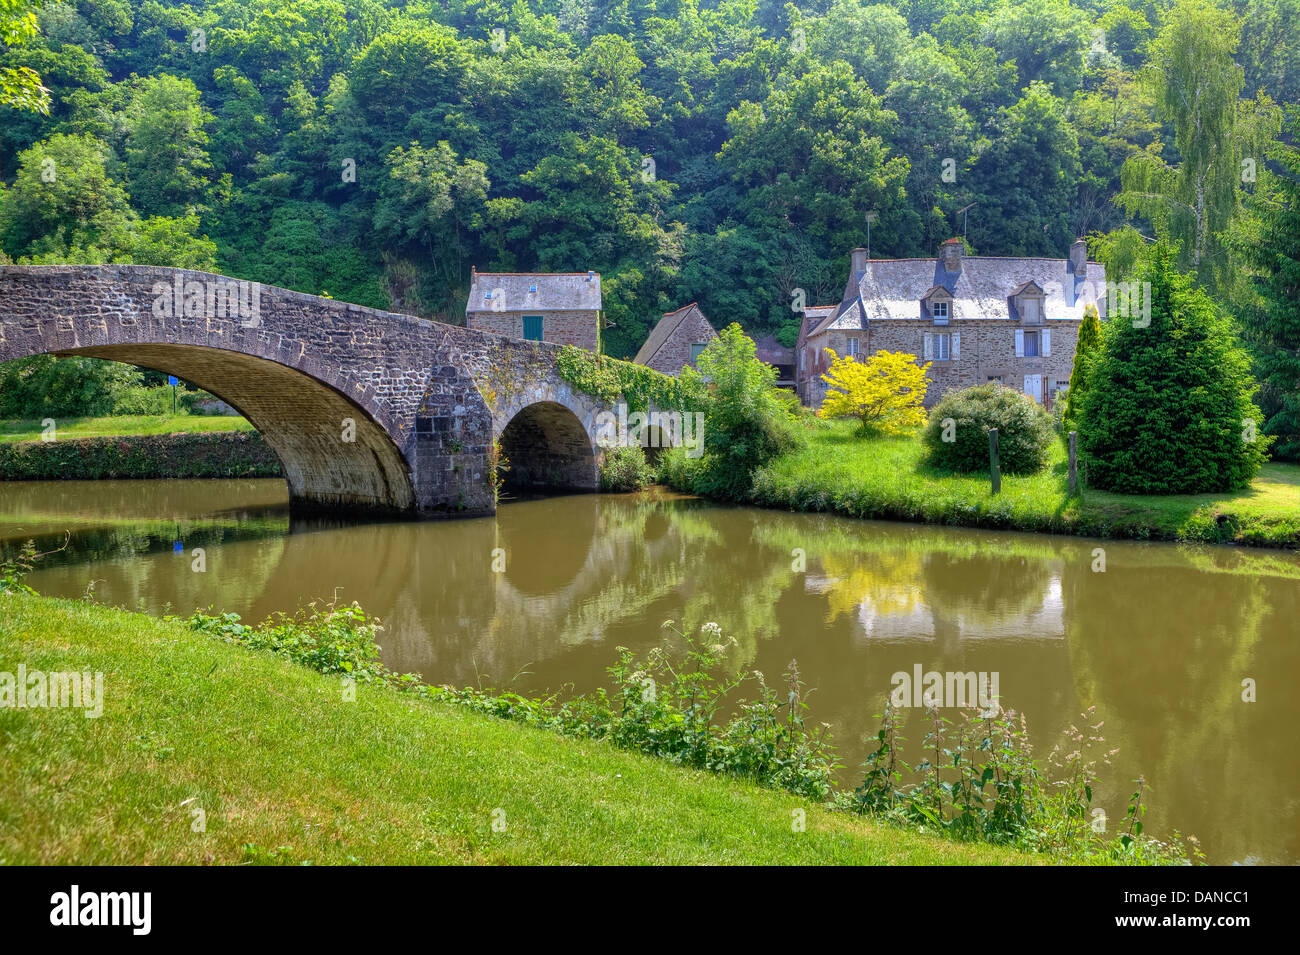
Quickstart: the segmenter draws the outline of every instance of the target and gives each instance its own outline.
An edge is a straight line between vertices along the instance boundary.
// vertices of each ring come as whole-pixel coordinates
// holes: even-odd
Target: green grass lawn
[[[969,476],[933,469],[924,462],[925,450],[919,438],[865,439],[855,436],[856,422],[840,421],[812,426],[806,447],[778,459],[756,473],[754,502],[799,510],[840,512],[852,516],[1127,538],[1239,543],[1283,547],[1300,547],[1300,466],[1268,463],[1249,488],[1235,493],[1168,496],[1131,496],[1085,490],[1080,498],[1067,496],[1067,453],[1059,443],[1054,444],[1047,469],[1030,476],[1003,475],[1001,495],[992,496],[987,475]]]
[[[586,742],[389,690],[357,686],[355,702],[344,701],[341,680],[193,633],[183,625],[80,602],[16,595],[0,597],[0,670],[103,671],[104,715],[88,720],[79,709],[0,709],[0,864],[471,863],[1035,864],[1048,860],[1003,849],[957,844],[827,811],[795,797],[596,743]],[[792,810],[806,810],[807,831],[794,832]],[[199,808],[205,813],[206,831],[194,832]],[[494,809],[505,828],[494,832]]]
[[[58,438],[78,437],[144,435],[222,431],[253,431],[253,426],[244,418],[235,416],[168,414],[145,416],[123,416],[55,419]],[[44,429],[40,420],[0,420],[0,442],[16,442],[41,440]]]

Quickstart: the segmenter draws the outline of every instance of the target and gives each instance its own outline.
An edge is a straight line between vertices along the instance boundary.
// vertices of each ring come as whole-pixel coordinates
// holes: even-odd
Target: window
[[[859,343],[857,338],[849,338],[847,341],[847,349],[848,357],[855,359],[859,356]]]
[[[993,383],[1002,384],[1003,380],[1003,376],[999,375],[990,375],[987,379],[989,383]]]
[[[543,341],[543,316],[539,315],[525,315],[523,318],[523,336],[525,340],[539,341]]]
[[[1038,357],[1040,353],[1039,348],[1039,333],[1036,331],[1026,331],[1024,334],[1024,357]]]
[[[690,351],[690,360],[691,364],[695,364],[700,355],[705,349],[707,347],[706,343],[692,343]]]
[[[1021,304],[1022,317],[1025,322],[1030,323],[1036,323],[1039,319],[1039,301],[1035,298],[1026,297],[1022,299]]]
[[[924,333],[921,357],[926,361],[936,360],[940,361],[957,360],[960,356],[960,333]]]
[[[936,301],[931,303],[931,311],[935,324],[947,324],[949,317],[949,303],[945,301]]]

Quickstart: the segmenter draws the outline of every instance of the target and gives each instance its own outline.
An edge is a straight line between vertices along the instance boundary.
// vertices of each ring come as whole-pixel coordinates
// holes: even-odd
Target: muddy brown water
[[[156,613],[214,607],[254,620],[319,599],[355,600],[383,620],[383,660],[396,670],[418,672],[431,682],[537,691],[608,687],[607,669],[621,645],[642,653],[675,639],[663,622],[694,631],[712,620],[734,641],[726,662],[736,672],[762,671],[775,683],[792,658],[811,688],[809,718],[830,724],[842,763],[841,784],[852,787],[897,673],[996,673],[1002,701],[1025,714],[1037,753],[1044,758],[1086,707],[1095,706],[1107,747],[1121,751],[1102,770],[1095,804],[1120,826],[1134,778],[1146,778],[1149,833],[1194,833],[1213,863],[1295,863],[1300,860],[1300,692],[1300,561],[1294,553],[1103,541],[908,525],[720,506],[656,491],[622,496],[572,496],[506,503],[494,518],[418,523],[292,523],[280,480],[0,483],[0,540],[7,555],[29,537],[47,548],[71,532],[68,549],[47,559],[29,582],[44,594],[77,597],[91,589],[97,601]],[[914,709],[905,730],[916,745],[926,730]],[[1255,702],[1243,701],[1244,681],[1254,681]],[[194,549],[202,548],[206,570],[196,572]]]

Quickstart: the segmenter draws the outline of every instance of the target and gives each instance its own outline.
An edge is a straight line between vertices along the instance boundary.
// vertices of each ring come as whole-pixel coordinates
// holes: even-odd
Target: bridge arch
[[[83,355],[127,362],[171,373],[223,398],[249,418],[282,459],[294,511],[369,512],[423,516],[489,514],[494,506],[486,468],[493,421],[467,368],[466,354],[483,336],[424,320],[203,272],[152,266],[107,265],[103,266],[0,266],[0,361],[42,354]]]
[[[224,400],[252,423],[280,459],[291,500],[298,510],[354,510],[401,513],[415,510],[415,492],[408,462],[376,415],[308,371],[232,350],[184,344],[145,343],[95,346],[60,350],[57,355],[78,355],[118,361],[175,375]]]
[[[558,395],[524,405],[507,418],[503,418],[497,440],[509,466],[503,477],[506,492],[534,493],[538,491],[593,491],[598,489],[598,453],[588,429],[571,403]]]

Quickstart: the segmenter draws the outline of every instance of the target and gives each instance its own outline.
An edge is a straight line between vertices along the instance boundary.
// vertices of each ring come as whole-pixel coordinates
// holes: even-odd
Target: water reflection
[[[320,598],[356,600],[385,620],[384,661],[437,682],[515,687],[526,692],[603,686],[617,645],[645,651],[669,638],[664,619],[692,629],[715,620],[737,641],[727,662],[738,671],[758,669],[775,679],[793,658],[811,687],[812,718],[831,724],[846,765],[843,782],[852,782],[897,670],[998,671],[1004,701],[1025,713],[1041,756],[1085,707],[1097,705],[1109,744],[1122,750],[1096,797],[1113,821],[1122,817],[1132,778],[1145,773],[1151,795],[1150,830],[1195,832],[1214,862],[1300,860],[1300,810],[1292,796],[1300,775],[1293,739],[1300,703],[1289,685],[1300,673],[1296,633],[1300,572],[1295,555],[1106,542],[1106,572],[1092,572],[1094,541],[875,523],[715,506],[663,493],[617,497],[578,496],[512,503],[493,518],[439,523],[289,526],[282,483],[256,481],[0,485],[0,543],[9,551],[28,535],[58,540],[69,527],[73,544],[31,579],[42,592],[77,597],[94,578],[99,600],[154,611],[216,606],[255,619]],[[1258,703],[1242,702],[1242,679],[1258,680]],[[206,549],[207,573],[192,571],[191,548]],[[915,745],[925,733],[917,717],[906,730]],[[493,572],[493,553],[504,554],[505,571]]]

